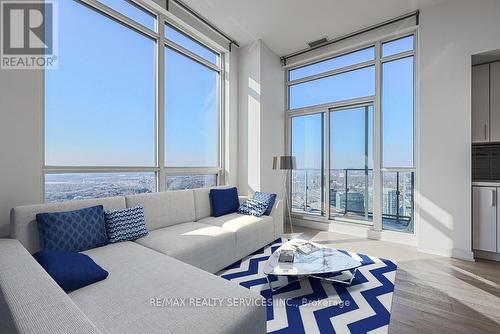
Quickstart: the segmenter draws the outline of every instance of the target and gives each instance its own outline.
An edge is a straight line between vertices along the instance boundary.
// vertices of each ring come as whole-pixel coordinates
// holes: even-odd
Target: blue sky
[[[330,117],[330,131],[331,135],[330,154],[330,163],[331,169],[361,169],[365,168],[365,158],[366,154],[365,145],[365,127],[367,121],[368,123],[368,167],[373,169],[373,141],[371,140],[373,135],[373,108],[368,106],[368,110],[367,118],[365,118],[365,107],[356,107],[358,108],[347,109],[331,112]]]
[[[170,167],[218,167],[218,131],[217,84],[218,76],[217,72],[186,57],[167,47],[165,52],[166,64],[165,82],[166,110],[165,128],[166,143],[165,158],[166,165]]]
[[[290,109],[294,109],[303,107],[331,102],[346,100],[366,96],[370,96],[375,94],[375,67],[371,66],[359,70],[348,72],[333,76],[323,78],[291,86],[290,89]]]
[[[375,58],[375,47],[370,47],[365,49],[364,49],[326,60],[315,63],[295,69],[291,70],[289,74],[289,79],[294,80],[321,73],[349,66],[372,60]]]
[[[59,6],[59,69],[46,72],[46,132],[46,164],[69,166],[155,166],[156,153],[155,108],[155,67],[156,42],[74,1],[60,1]],[[166,75],[165,80],[166,92],[166,137],[165,153],[168,166],[218,166],[217,72],[172,51],[166,50]],[[124,12],[138,18],[146,26],[149,18],[139,14],[128,6],[124,6]],[[124,2],[104,1],[111,5]]]
[[[414,101],[413,92],[413,57],[402,58],[402,59],[383,64],[382,97],[383,127],[383,133],[382,137],[383,145],[383,159],[384,167],[413,167],[413,105]]]
[[[154,66],[155,42],[73,1],[59,1],[59,69],[46,71],[45,99],[46,113],[46,165],[91,166],[153,166],[155,159],[155,77]]]
[[[74,1],[60,1],[59,6],[59,69],[46,72],[46,132],[46,164],[70,166],[154,166],[156,157],[155,108],[155,66],[156,42]],[[212,70],[169,49],[165,49],[165,157],[167,166],[183,167],[196,166],[218,166],[217,73]],[[409,57],[383,65],[383,158],[385,167],[408,167],[412,166],[413,126],[413,58]],[[371,67],[290,87],[290,108],[296,108],[375,94],[375,68]],[[333,168],[362,168],[364,163],[364,113],[357,109],[331,114],[331,164]],[[314,115],[292,119],[293,150],[301,168],[321,168],[322,116]],[[294,79],[362,61],[373,59],[373,47],[340,58],[311,65],[294,71],[291,75]],[[126,14],[145,26],[152,27],[152,18],[123,1],[103,0],[106,4]],[[212,62],[217,62],[216,56],[201,46],[169,28],[166,35]],[[389,43],[384,46],[385,53],[394,53],[413,47],[413,39],[405,39],[398,43]]]
[[[382,121],[383,161],[384,167],[413,167],[413,56],[385,63],[382,69]],[[292,86],[290,90],[290,108],[294,108],[339,101],[347,99],[374,95],[375,85],[375,74],[373,66],[360,70],[349,72],[333,77],[329,77]],[[331,167],[336,169],[353,168],[364,168],[364,113],[358,108],[331,113],[330,135],[331,139]],[[297,158],[299,168],[321,168],[322,151],[321,117],[317,115],[304,116],[294,117],[292,121],[292,149]],[[385,49],[389,53],[403,50],[411,44],[406,38],[401,45],[393,45]],[[372,168],[373,136],[373,122],[371,118],[370,122],[369,143],[370,163],[368,167]]]

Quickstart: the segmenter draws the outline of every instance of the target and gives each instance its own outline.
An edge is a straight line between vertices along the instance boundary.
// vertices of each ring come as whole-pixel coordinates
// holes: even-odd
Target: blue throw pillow
[[[140,206],[135,207],[108,211],[105,212],[105,221],[108,239],[110,243],[113,243],[125,241],[133,241],[148,234],[148,230],[145,223],[144,207]]]
[[[73,252],[46,250],[36,252],[33,256],[36,260],[56,282],[64,291],[72,291],[99,281],[103,280],[108,277],[108,272],[98,265],[87,255]]]
[[[73,211],[48,213],[41,213],[36,215],[36,219],[39,232],[40,248],[43,249],[76,252],[82,251],[102,246],[108,243],[104,219],[104,210],[102,205],[101,205]]]
[[[275,203],[277,195],[273,193],[255,192],[253,196],[254,199],[260,201],[265,202],[267,203],[267,207],[265,212],[263,214],[269,216],[271,213]]]
[[[212,216],[217,217],[222,216],[228,214],[237,212],[239,207],[239,200],[236,186],[232,188],[222,189],[210,189],[210,199],[212,207]]]
[[[238,213],[260,217],[264,214],[266,210],[268,205],[266,202],[260,201],[253,199],[249,199],[242,203],[238,210]]]

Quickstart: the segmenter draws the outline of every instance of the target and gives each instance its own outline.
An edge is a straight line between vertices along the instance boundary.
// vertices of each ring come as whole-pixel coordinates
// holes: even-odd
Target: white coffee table
[[[320,249],[310,254],[305,254],[294,248],[297,244],[306,241],[299,239],[293,239],[281,245],[270,257],[267,261],[264,267],[264,272],[272,292],[282,289],[288,284],[277,288],[273,288],[269,276],[293,276],[299,279],[311,277],[347,285],[351,284],[356,274],[357,268],[361,266],[360,262],[349,256],[330,247],[312,242],[309,242]],[[282,263],[278,261],[281,249],[289,249],[294,250],[294,263]],[[339,274],[335,278],[322,276],[326,274]]]

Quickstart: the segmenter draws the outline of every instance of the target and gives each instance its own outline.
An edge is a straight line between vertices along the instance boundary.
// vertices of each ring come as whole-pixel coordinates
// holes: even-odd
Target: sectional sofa
[[[259,295],[213,274],[280,237],[283,232],[283,213],[280,201],[276,201],[271,215],[259,217],[247,216],[235,213],[219,217],[212,217],[208,189],[196,189],[148,194],[16,207],[11,211],[11,239],[0,239],[0,333],[121,333],[266,333],[266,312]],[[107,279],[66,294],[37,263],[30,254],[39,250],[38,233],[35,219],[36,213],[74,210],[95,205],[103,205],[105,209],[116,209],[140,205],[144,206],[146,224],[150,232],[147,236],[132,242],[122,242],[84,251],[110,274]],[[223,307],[197,306],[192,303],[194,297],[200,300],[225,300]],[[187,302],[185,306],[164,303],[173,299]],[[246,300],[247,305],[234,306],[234,300]]]

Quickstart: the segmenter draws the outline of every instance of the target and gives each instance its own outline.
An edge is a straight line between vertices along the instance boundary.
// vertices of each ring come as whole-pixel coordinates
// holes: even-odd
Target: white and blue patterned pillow
[[[109,243],[115,243],[125,241],[133,241],[148,234],[148,230],[145,224],[144,208],[141,206],[136,206],[136,207],[121,209],[106,211],[105,214],[105,222]]]
[[[247,215],[251,215],[259,217],[263,215],[267,209],[268,205],[266,202],[260,201],[253,199],[247,199],[246,201],[241,204],[238,210],[238,213]]]
[[[255,192],[253,196],[253,199],[264,202],[267,204],[267,208],[263,215],[265,215],[269,216],[271,214],[277,195],[273,193]]]

